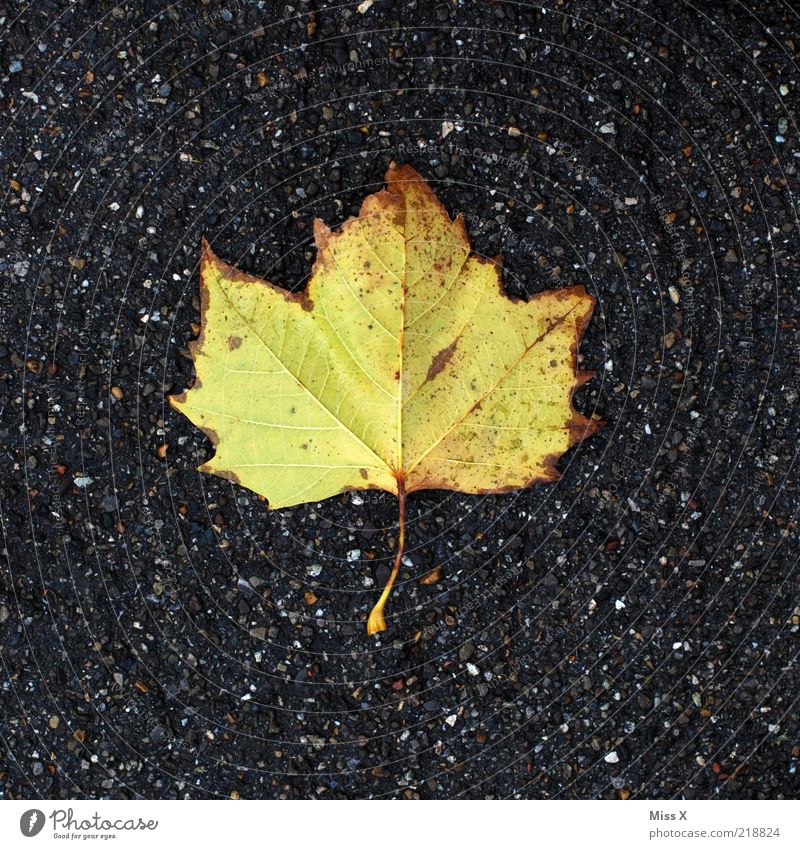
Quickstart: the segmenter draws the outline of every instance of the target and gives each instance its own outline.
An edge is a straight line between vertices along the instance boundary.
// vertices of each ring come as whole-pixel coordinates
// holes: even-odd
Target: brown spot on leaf
[[[444,368],[451,358],[455,350],[458,339],[456,339],[448,346],[441,350],[434,356],[426,376],[426,381],[432,381]]]
[[[241,338],[235,335],[231,335],[228,339],[228,344],[229,350],[233,350],[238,348],[241,346],[242,342]]]

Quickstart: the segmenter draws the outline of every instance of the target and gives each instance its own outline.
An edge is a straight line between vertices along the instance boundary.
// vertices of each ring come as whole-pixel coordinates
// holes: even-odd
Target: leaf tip
[[[390,188],[393,184],[400,183],[421,183],[427,186],[427,182],[422,177],[412,166],[407,164],[400,165],[393,159],[390,163],[385,175],[385,181]]]
[[[185,404],[186,400],[186,391],[176,395],[167,395],[166,399],[169,405],[175,410],[180,411],[181,407]]]
[[[200,245],[200,254],[201,270],[206,263],[213,263],[218,261],[218,257],[213,250],[210,243],[205,234],[201,234]]]
[[[324,250],[331,235],[331,228],[326,225],[324,221],[317,217],[313,217],[313,232],[315,244],[318,251]]]

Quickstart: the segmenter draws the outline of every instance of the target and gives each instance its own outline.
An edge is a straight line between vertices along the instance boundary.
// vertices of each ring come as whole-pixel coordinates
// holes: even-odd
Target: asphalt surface
[[[392,2],[354,4],[233,2],[0,4],[1,187],[0,457],[4,555],[0,584],[0,794],[6,798],[760,798],[796,797],[798,782],[798,344],[798,13],[788,3]],[[338,225],[380,184],[391,160],[410,163],[430,181],[450,212],[464,211],[475,251],[504,257],[506,286],[515,296],[583,282],[600,302],[581,348],[583,364],[598,375],[574,396],[578,409],[609,424],[563,458],[558,483],[491,498],[430,491],[409,497],[408,554],[389,607],[390,631],[369,639],[363,623],[392,562],[397,508],[391,496],[359,492],[274,513],[245,488],[194,471],[212,450],[202,434],[165,403],[192,383],[188,345],[197,330],[199,244],[204,232],[221,258],[296,291],[305,285],[313,260],[312,216]],[[439,582],[419,583],[436,566]]]

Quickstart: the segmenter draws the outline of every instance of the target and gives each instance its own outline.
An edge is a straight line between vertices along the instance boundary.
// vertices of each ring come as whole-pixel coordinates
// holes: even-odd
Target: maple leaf
[[[557,479],[556,461],[570,446],[595,431],[600,424],[572,409],[572,392],[593,375],[577,369],[577,349],[596,302],[581,285],[544,292],[523,301],[503,292],[500,263],[472,253],[462,215],[452,220],[428,185],[411,167],[392,164],[386,174],[387,188],[365,198],[359,213],[333,232],[318,219],[313,220],[317,255],[307,289],[297,295],[225,264],[203,240],[201,266],[201,334],[190,346],[197,376],[192,389],[168,400],[211,438],[217,452],[198,469],[229,479],[266,497],[272,509],[325,499],[346,490],[374,488],[397,494],[400,514],[398,547],[393,572],[368,620],[369,634],[385,629],[383,608],[400,565],[404,545],[406,495],[421,489],[443,489],[474,493],[499,493]]]

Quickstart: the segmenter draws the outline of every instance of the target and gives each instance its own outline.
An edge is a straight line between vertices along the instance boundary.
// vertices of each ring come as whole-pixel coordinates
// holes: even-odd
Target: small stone
[[[167,736],[167,732],[163,725],[158,724],[150,732],[149,736],[151,741],[155,743],[160,743],[164,741]]]
[[[446,138],[455,128],[455,126],[453,122],[446,120],[442,122],[441,135],[442,139]]]
[[[18,73],[22,71],[23,67],[22,62],[18,59],[11,62],[8,67],[9,73]]]
[[[615,124],[612,122],[610,122],[605,124],[600,127],[600,134],[615,134],[616,132]]]
[[[680,300],[680,293],[673,284],[668,287],[668,291],[670,298],[674,304],[678,304]]]
[[[79,488],[85,488],[89,486],[93,481],[92,477],[84,476],[79,476],[74,479],[74,484]]]
[[[437,565],[437,566],[421,578],[419,582],[422,585],[432,585],[442,580],[442,573],[441,566]]]
[[[619,757],[616,751],[613,750],[604,756],[604,761],[610,764],[615,764],[619,762]]]
[[[59,726],[60,721],[58,716],[54,715],[50,717],[48,724],[51,730],[56,730]]]

